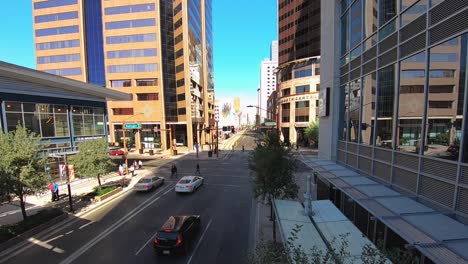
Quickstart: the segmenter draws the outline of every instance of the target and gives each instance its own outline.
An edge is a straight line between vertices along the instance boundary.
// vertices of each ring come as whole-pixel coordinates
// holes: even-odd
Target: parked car
[[[114,156],[121,156],[125,154],[126,153],[122,150],[118,149],[113,149],[115,150],[110,150],[109,153],[109,155]]]
[[[154,248],[157,254],[166,254],[164,255],[175,253],[188,253],[192,244],[193,244],[198,233],[200,228],[200,215],[184,215],[182,216],[170,216],[167,220],[157,232],[153,242]]]
[[[204,178],[203,177],[195,176],[183,176],[175,186],[175,192],[194,192],[194,190],[198,189],[203,183],[204,182]]]
[[[153,176],[144,176],[146,177],[142,177],[134,186],[134,190],[137,191],[148,191],[164,184],[164,179],[163,177]]]

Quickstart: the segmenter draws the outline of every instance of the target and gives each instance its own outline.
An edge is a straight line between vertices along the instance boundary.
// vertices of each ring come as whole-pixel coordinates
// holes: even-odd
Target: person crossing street
[[[197,163],[196,168],[195,175],[199,174],[197,175],[201,176],[201,175],[199,163]]]

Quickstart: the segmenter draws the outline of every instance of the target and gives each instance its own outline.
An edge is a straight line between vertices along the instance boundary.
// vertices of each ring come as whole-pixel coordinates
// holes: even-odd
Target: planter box
[[[93,199],[97,202],[103,201],[104,200],[122,191],[123,190],[122,187],[119,187],[114,190],[101,196],[97,196]]]

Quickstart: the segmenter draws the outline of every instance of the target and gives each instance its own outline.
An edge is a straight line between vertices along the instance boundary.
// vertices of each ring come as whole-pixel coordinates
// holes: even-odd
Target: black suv
[[[200,228],[200,215],[189,215],[187,216],[173,216],[169,217],[167,221],[163,225],[156,234],[154,241],[154,246],[156,253],[161,254],[169,254],[178,252],[181,253],[187,253],[189,250],[191,245],[195,240]]]

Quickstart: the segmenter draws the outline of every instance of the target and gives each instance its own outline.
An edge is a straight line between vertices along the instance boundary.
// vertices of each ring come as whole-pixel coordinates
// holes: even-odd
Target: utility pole
[[[126,137],[126,131],[125,122],[123,122],[123,135],[124,137],[123,141],[124,147],[125,163],[126,175],[128,175],[128,153]]]
[[[68,170],[67,154],[65,153],[64,155],[65,171],[67,178],[67,182],[68,194],[69,200],[70,212],[73,212],[73,204],[71,190],[70,180],[70,176]]]
[[[219,143],[218,126],[219,121],[216,121],[216,150],[217,158],[219,158],[219,152],[218,143]]]

